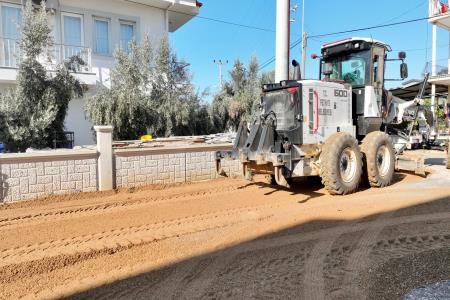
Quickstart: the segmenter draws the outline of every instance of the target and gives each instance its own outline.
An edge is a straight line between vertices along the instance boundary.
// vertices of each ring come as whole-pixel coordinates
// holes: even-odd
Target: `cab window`
[[[323,62],[325,64],[331,64],[332,70],[330,76],[329,74],[330,79],[336,80],[343,81],[353,86],[363,86],[367,84],[370,80],[370,73],[368,74],[369,67],[369,63],[370,51],[365,51],[363,52],[354,53],[340,57],[335,58],[331,58]]]

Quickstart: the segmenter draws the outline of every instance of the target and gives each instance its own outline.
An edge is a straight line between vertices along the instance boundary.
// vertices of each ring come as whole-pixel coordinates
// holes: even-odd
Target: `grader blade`
[[[399,155],[396,160],[396,170],[399,171],[406,171],[413,172],[417,175],[424,176],[426,176],[425,168],[424,157],[423,155],[415,156]]]

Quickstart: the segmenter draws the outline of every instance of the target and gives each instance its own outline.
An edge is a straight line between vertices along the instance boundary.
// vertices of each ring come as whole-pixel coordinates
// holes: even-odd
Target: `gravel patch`
[[[366,288],[368,299],[402,299],[410,291],[417,288],[444,281],[450,279],[450,248],[443,248],[409,255],[399,258],[393,258],[380,265],[371,272],[369,271],[365,277],[364,284]],[[450,299],[450,296],[446,298],[423,298],[426,299]],[[411,300],[417,298],[407,298]]]
[[[416,289],[413,290],[407,294],[404,298],[404,300],[439,300],[450,299],[450,280],[433,284],[432,285]]]

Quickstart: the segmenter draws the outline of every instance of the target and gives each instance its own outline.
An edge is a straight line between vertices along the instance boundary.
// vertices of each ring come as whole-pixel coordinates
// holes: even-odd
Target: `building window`
[[[71,14],[62,14],[63,28],[63,55],[62,59],[68,59],[72,57],[77,55],[81,55],[83,48],[84,42],[83,35],[83,18],[81,15]]]
[[[20,36],[20,28],[22,20],[22,13],[21,9],[17,7],[7,6],[1,6],[2,12],[2,19],[3,37],[7,39],[18,39]]]
[[[65,15],[63,16],[64,38],[64,44],[67,46],[72,46],[79,47],[83,45],[82,31],[82,18],[81,16],[71,15]]]
[[[135,24],[131,22],[120,22],[120,49],[121,49],[126,53],[128,53],[129,49],[129,43],[135,39]]]
[[[94,36],[95,42],[95,53],[100,54],[106,55],[110,54],[110,24],[109,20],[105,19],[96,18],[94,21],[95,23],[95,38]]]
[[[17,41],[20,37],[20,28],[22,21],[22,13],[21,8],[13,6],[2,5],[1,8],[2,26],[3,46],[3,50],[4,54],[0,62],[2,66],[12,67],[16,67],[20,61],[18,61],[19,57],[18,54],[20,51]]]

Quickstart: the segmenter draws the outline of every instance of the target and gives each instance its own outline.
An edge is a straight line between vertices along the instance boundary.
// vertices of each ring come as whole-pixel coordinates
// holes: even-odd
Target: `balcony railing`
[[[85,65],[80,67],[80,69],[76,71],[81,73],[86,72],[90,72],[92,64],[91,59],[91,49],[86,47],[57,44],[54,44],[51,48],[46,51],[47,55],[43,55],[40,60],[45,67],[49,70],[55,70],[58,65],[68,60],[74,56],[79,56],[83,61]],[[7,68],[18,68],[20,61],[20,49],[18,40],[14,39],[0,38],[0,67]]]
[[[429,16],[430,18],[437,17],[450,14],[449,13],[449,1],[447,0],[429,0]]]
[[[18,44],[18,41],[14,39],[10,39],[2,38],[0,40],[0,67],[6,67],[17,68],[17,67],[20,62],[20,48]]]

